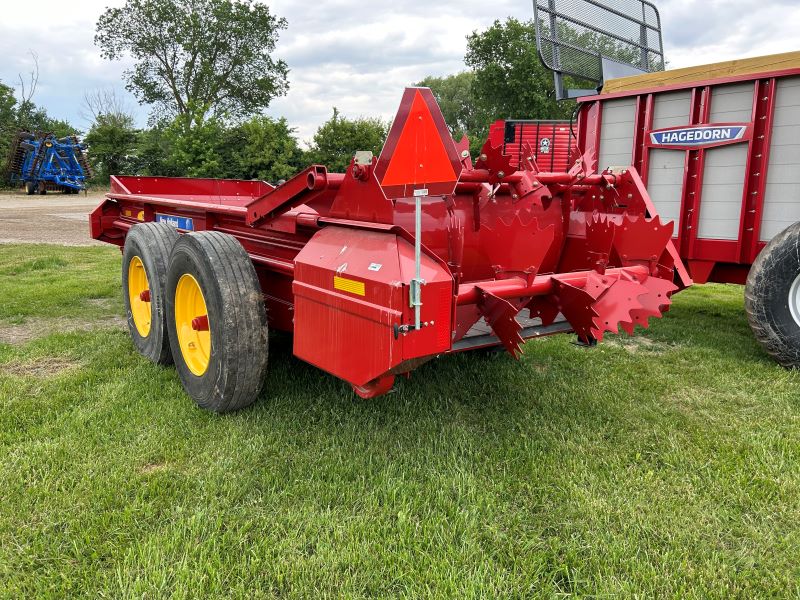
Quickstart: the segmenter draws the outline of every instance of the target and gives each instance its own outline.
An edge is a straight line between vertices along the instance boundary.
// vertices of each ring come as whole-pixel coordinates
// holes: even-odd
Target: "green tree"
[[[503,118],[559,119],[569,117],[574,107],[574,102],[556,102],[554,94],[552,73],[541,63],[536,51],[535,30],[533,22],[524,22],[509,17],[505,22],[496,21],[485,31],[473,33],[467,37],[468,45],[465,62],[475,73],[472,89],[476,102],[492,119]]]
[[[38,106],[30,100],[20,102],[16,109],[15,122],[16,128],[28,131],[40,131],[54,134],[58,137],[61,137],[80,133],[79,130],[72,126],[69,122],[51,117],[47,113],[45,109]]]
[[[286,20],[273,15],[267,6],[252,0],[129,0],[120,8],[107,8],[97,22],[95,40],[105,58],[116,61],[130,55],[136,64],[124,73],[127,88],[140,102],[153,105],[158,115],[179,118],[184,129],[201,128],[206,119],[242,119],[268,106],[272,99],[286,93],[288,68],[284,61],[272,58],[279,32],[287,26]]]
[[[229,126],[213,118],[186,132],[177,118],[170,123],[161,122],[139,134],[135,151],[128,162],[130,172],[143,175],[162,176],[215,177],[244,179],[260,179],[274,182],[292,177],[304,164],[304,154],[286,120],[258,116],[236,125]]]
[[[258,116],[228,130],[225,136],[225,155],[229,157],[228,163],[232,169],[226,176],[245,179],[259,179],[274,182],[292,177],[302,165],[303,154],[294,135],[294,131],[288,124],[285,118],[276,120],[266,116]]]
[[[0,127],[2,127],[4,131],[8,128],[14,126],[15,116],[15,109],[16,101],[14,95],[14,89],[0,82]]]
[[[10,149],[9,147],[14,135],[16,127],[16,118],[14,89],[0,82],[0,169],[4,168],[7,155]]]
[[[473,154],[477,153],[485,140],[487,135],[489,126],[494,119],[488,111],[477,101],[473,91],[473,86],[475,79],[475,74],[469,70],[460,73],[443,77],[428,76],[416,85],[430,88],[434,95],[441,109],[446,122],[455,140],[459,142],[463,135],[468,136]]]
[[[89,159],[94,167],[96,180],[107,182],[111,175],[122,174],[131,174],[137,139],[137,133],[134,127],[133,118],[129,115],[119,113],[99,114],[84,139],[88,146]]]
[[[228,166],[224,151],[224,141],[225,129],[224,125],[219,119],[212,117],[194,125],[191,129],[187,131],[181,118],[177,117],[165,130],[166,143],[170,150],[170,154],[166,160],[167,171],[178,176],[191,177],[204,177],[217,178],[224,177],[228,171]]]
[[[378,118],[363,118],[349,119],[341,116],[338,109],[334,107],[332,118],[322,124],[315,133],[308,157],[311,162],[324,165],[332,172],[344,172],[349,164],[356,151],[371,151],[377,155],[383,146],[388,130],[388,124]]]
[[[130,171],[135,174],[149,176],[181,176],[178,168],[173,159],[173,147],[174,137],[167,132],[168,124],[160,122],[149,128],[139,132],[135,152],[130,162]]]
[[[430,87],[437,100],[447,123],[452,133],[456,137],[485,129],[488,125],[487,121],[492,118],[476,102],[473,90],[473,86],[475,79],[475,73],[471,71],[466,71],[443,77],[428,76],[416,85]]]

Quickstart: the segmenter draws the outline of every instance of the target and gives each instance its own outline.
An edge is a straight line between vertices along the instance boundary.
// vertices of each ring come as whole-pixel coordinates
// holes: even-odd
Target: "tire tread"
[[[148,344],[149,348],[142,347],[136,340],[133,324],[129,315],[127,319],[130,332],[137,350],[144,356],[157,364],[166,365],[172,363],[172,358],[166,324],[166,299],[164,293],[170,254],[180,235],[174,228],[165,223],[149,222],[134,225],[128,232],[123,250],[122,281],[126,281],[129,253],[135,252],[142,255],[142,260],[148,263],[155,271],[147,274],[150,281],[151,292],[161,308],[160,321],[155,328],[151,325],[152,334],[161,336],[161,340],[155,340]],[[123,284],[123,303],[129,313],[128,291]],[[154,283],[157,287],[153,293]],[[149,255],[146,261],[145,254]]]
[[[199,404],[216,412],[228,412],[240,409],[252,403],[261,391],[268,358],[268,341],[266,311],[260,286],[253,264],[242,245],[232,236],[218,232],[208,231],[188,234],[185,244],[190,244],[201,254],[203,260],[210,269],[221,299],[224,322],[222,339],[217,341],[226,356],[225,364],[228,370],[222,377],[224,383],[222,389],[212,388],[210,397],[206,399],[195,398]],[[177,361],[179,350],[173,352]],[[174,327],[170,326],[171,335]]]
[[[759,254],[750,269],[745,286],[744,300],[745,310],[753,335],[767,354],[782,366],[792,368],[800,366],[800,329],[794,321],[785,319],[785,313],[788,309],[788,284],[800,271],[800,223],[795,223],[774,237]]]

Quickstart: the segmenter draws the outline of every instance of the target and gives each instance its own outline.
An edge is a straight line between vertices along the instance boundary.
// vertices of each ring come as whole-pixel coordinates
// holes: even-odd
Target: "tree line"
[[[128,0],[123,7],[106,9],[97,21],[95,41],[105,59],[133,58],[134,66],[122,73],[127,91],[152,110],[147,127],[138,129],[129,110],[110,93],[89,93],[84,100],[92,122],[84,136],[98,185],[116,174],[262,179],[273,182],[287,179],[310,163],[324,164],[333,171],[344,171],[356,149],[379,152],[390,124],[374,117],[346,118],[334,107],[330,118],[321,124],[306,148],[299,142],[296,131],[285,118],[274,118],[262,114],[274,98],[284,95],[289,88],[289,65],[273,56],[280,32],[288,27],[287,21],[274,15],[266,5],[249,0]],[[431,87],[454,137],[469,136],[474,153],[484,143],[489,125],[497,118],[567,118],[573,107],[553,100],[551,73],[542,66],[536,54],[533,23],[510,18],[468,35],[464,72],[425,79],[415,84]],[[11,87],[0,83],[0,127],[3,155],[14,129],[51,131],[63,135],[79,133],[71,124],[52,119],[28,97],[17,100]]]

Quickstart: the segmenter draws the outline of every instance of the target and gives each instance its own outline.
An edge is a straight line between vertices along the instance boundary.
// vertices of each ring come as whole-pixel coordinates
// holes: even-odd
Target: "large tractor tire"
[[[268,330],[265,304],[254,266],[241,244],[231,236],[215,232],[200,232],[183,235],[173,248],[167,279],[167,323],[174,362],[185,390],[200,407],[219,413],[240,409],[254,402],[260,393],[266,371],[268,352]]]
[[[28,195],[34,195],[37,189],[35,183],[31,181],[29,181],[25,183],[25,188],[27,196]]]
[[[45,182],[41,181],[38,183],[37,190],[39,195],[46,195],[47,193],[47,186]]]
[[[127,234],[123,252],[122,271],[122,284],[128,327],[133,343],[138,352],[155,363],[165,365],[172,361],[166,324],[166,297],[165,288],[170,254],[180,235],[174,228],[164,223],[141,223],[133,226]]]
[[[745,288],[745,306],[749,322],[755,337],[767,353],[780,364],[788,368],[800,368],[800,223],[795,223],[773,238],[760,253],[750,269]]]

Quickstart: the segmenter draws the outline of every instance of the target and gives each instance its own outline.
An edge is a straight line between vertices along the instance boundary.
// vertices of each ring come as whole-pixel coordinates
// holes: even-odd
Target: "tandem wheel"
[[[800,242],[800,223],[795,223],[774,237],[760,253],[750,268],[745,288],[745,308],[753,334],[766,352],[781,365],[788,368],[800,368],[800,253],[798,249]]]
[[[128,327],[134,346],[138,352],[156,364],[168,364],[172,362],[166,326],[166,309],[165,286],[170,254],[180,235],[175,229],[164,223],[141,223],[133,226],[127,234],[123,251],[122,270],[122,287]]]
[[[166,289],[167,325],[173,360],[184,388],[200,407],[216,412],[226,412],[245,407],[255,401],[261,390],[266,371],[268,354],[268,331],[266,310],[263,295],[253,263],[240,243],[231,236],[216,232],[199,232],[182,235],[173,248],[169,262]]]

